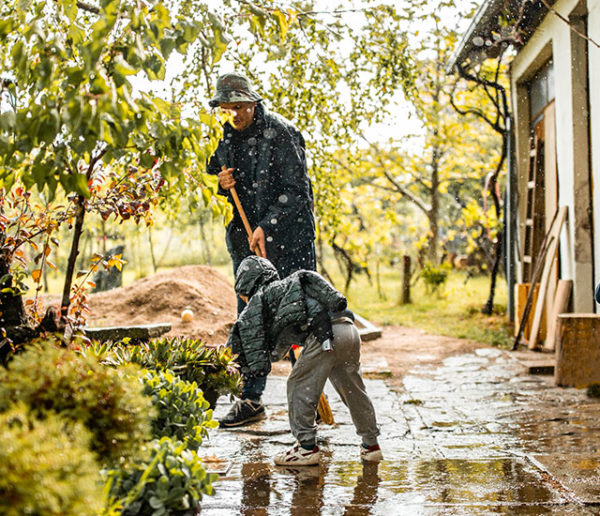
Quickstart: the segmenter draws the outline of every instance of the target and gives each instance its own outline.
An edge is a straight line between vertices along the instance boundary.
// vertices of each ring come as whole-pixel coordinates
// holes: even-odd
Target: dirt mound
[[[209,266],[191,266],[180,267],[143,278],[127,286],[99,293],[89,295],[90,315],[88,326],[113,326],[162,323],[172,323],[172,330],[165,336],[169,337],[180,336],[198,338],[210,344],[224,343],[231,327],[236,318],[236,300],[233,288],[225,276]],[[181,322],[181,312],[188,307],[192,309],[194,317],[190,323]]]

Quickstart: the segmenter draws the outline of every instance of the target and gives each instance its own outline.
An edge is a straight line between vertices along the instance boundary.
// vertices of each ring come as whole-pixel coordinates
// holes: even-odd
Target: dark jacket
[[[280,257],[291,256],[295,250],[312,243],[315,237],[315,227],[313,215],[313,196],[311,184],[307,172],[304,140],[300,132],[286,119],[267,110],[261,103],[255,107],[254,123],[244,131],[235,131],[228,122],[224,127],[224,135],[208,165],[208,173],[218,174],[223,166],[235,169],[236,190],[253,230],[260,225],[265,232],[267,255],[277,263]],[[240,216],[234,206],[234,217],[227,229],[227,242],[230,254],[243,258],[249,254],[247,239]],[[225,191],[221,191],[222,195],[230,195]]]
[[[310,333],[329,338],[331,334],[331,317],[335,317],[346,309],[347,302],[345,297],[316,272],[304,270],[298,271],[282,280],[278,279],[277,271],[268,260],[254,256],[250,256],[242,261],[236,275],[235,289],[237,294],[247,296],[249,301],[230,332],[227,344],[237,354],[242,374],[246,376],[265,376],[270,372],[271,362],[282,359],[289,350],[292,344],[301,344]]]

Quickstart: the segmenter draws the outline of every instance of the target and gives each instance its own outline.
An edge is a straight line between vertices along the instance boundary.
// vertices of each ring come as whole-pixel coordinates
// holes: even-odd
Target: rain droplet
[[[258,183],[254,182],[252,185],[252,187],[256,189],[257,187],[258,189]]]
[[[278,220],[276,218],[272,218],[270,221],[270,223],[274,225],[278,223]]]
[[[269,236],[265,239],[269,242],[272,242],[273,241],[273,237],[271,236]]]
[[[279,196],[278,200],[282,203],[287,203],[288,199],[288,198],[286,194],[283,194]]]
[[[256,138],[252,137],[248,139],[247,143],[251,146],[255,146],[257,143],[257,142]]]
[[[474,46],[483,46],[484,42],[484,39],[480,36],[475,36],[472,41]]]
[[[266,139],[271,139],[275,137],[276,136],[276,132],[275,129],[271,128],[267,128],[264,132],[264,135]]]

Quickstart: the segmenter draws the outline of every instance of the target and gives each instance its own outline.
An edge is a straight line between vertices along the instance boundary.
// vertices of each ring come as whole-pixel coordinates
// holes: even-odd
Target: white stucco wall
[[[600,283],[600,48],[590,43],[589,48],[589,69],[590,77],[589,81],[590,89],[590,113],[591,125],[590,136],[592,171],[593,224],[594,236],[594,263],[595,279],[594,284]],[[588,5],[588,32],[591,39],[600,44],[600,0],[589,0]]]
[[[575,242],[575,202],[585,202],[576,186],[574,171],[580,159],[587,159],[581,151],[581,141],[574,142],[574,126],[583,123],[580,113],[573,113],[574,97],[573,74],[577,74],[572,65],[572,43],[574,35],[570,27],[553,13],[549,12],[525,47],[521,49],[511,66],[512,92],[525,90],[517,87],[530,79],[551,54],[554,62],[556,125],[556,154],[559,186],[558,199],[559,206],[567,205],[569,216],[568,223],[561,236],[560,243],[561,278],[574,280],[573,300],[575,312],[591,312],[594,308],[590,287],[594,280],[592,257],[589,250],[581,252],[581,242]],[[592,176],[598,178],[594,183],[600,186],[600,50],[590,44],[589,65],[591,76],[589,85],[591,122],[591,149],[599,149],[592,153]],[[516,103],[513,98],[513,105],[516,109],[517,161],[521,178],[520,187],[520,216],[522,222],[525,206],[523,176],[526,172],[528,160],[525,139],[528,133],[529,115],[523,108],[518,113],[518,106],[526,103]],[[587,0],[588,16],[588,25],[591,29],[591,37],[600,42],[600,0]],[[579,0],[559,0],[555,5],[555,9],[567,18],[579,4]],[[592,194],[595,207],[593,219],[595,227],[600,231],[600,192],[595,189]],[[596,279],[600,279],[600,235],[594,234],[595,261]],[[581,203],[578,207],[581,214]]]

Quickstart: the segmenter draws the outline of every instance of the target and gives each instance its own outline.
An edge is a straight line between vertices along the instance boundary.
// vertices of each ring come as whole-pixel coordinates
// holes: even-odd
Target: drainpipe
[[[517,266],[515,258],[516,236],[516,214],[518,209],[514,153],[514,133],[512,119],[512,115],[507,112],[506,119],[507,141],[507,181],[506,185],[504,218],[505,232],[505,271],[507,286],[507,316],[509,321],[514,321],[515,314],[514,287],[516,280],[516,274]]]

